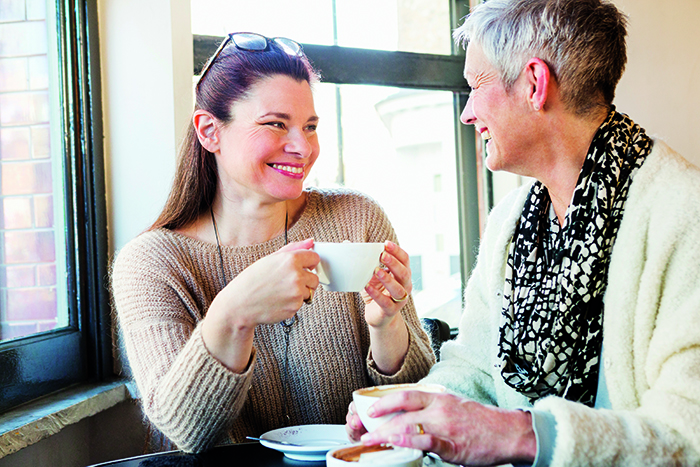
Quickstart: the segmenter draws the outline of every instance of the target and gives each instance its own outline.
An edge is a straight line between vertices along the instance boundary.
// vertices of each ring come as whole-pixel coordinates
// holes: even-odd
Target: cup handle
[[[329,285],[330,281],[327,276],[326,272],[324,270],[321,262],[319,262],[315,269],[316,274],[319,278],[319,282],[324,285]]]

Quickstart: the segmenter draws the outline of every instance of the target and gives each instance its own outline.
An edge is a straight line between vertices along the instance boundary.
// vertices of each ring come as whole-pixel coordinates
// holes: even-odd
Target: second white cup
[[[367,409],[384,396],[393,393],[404,391],[419,391],[433,393],[439,393],[447,391],[445,387],[437,384],[409,383],[370,387],[360,389],[353,391],[353,399],[357,413],[368,432],[371,432],[398,414],[398,412],[374,418],[370,417],[367,413]]]

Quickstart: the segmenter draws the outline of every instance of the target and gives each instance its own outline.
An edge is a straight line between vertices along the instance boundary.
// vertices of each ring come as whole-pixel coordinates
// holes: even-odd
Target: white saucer
[[[327,452],[332,449],[351,444],[347,436],[344,425],[320,425],[302,425],[278,429],[267,432],[260,436],[262,445],[281,452],[287,457],[291,459],[305,461],[325,461]],[[282,441],[301,445],[294,446],[279,444],[273,441]]]

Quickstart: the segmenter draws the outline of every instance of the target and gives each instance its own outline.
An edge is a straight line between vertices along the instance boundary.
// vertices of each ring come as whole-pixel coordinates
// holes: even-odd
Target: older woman
[[[177,446],[188,451],[201,451],[223,440],[237,442],[283,426],[320,423],[341,424],[353,389],[379,384],[416,381],[426,375],[435,358],[418,320],[412,300],[408,255],[397,245],[395,233],[382,209],[368,197],[346,190],[304,189],[303,184],[319,154],[316,115],[311,87],[317,76],[298,43],[286,38],[271,39],[252,33],[229,34],[203,71],[196,89],[196,108],[183,148],[170,197],[155,225],[120,250],[112,271],[114,299],[129,361],[149,420]],[[315,241],[387,242],[381,260],[388,270],[378,269],[363,294],[329,292],[318,288],[319,278],[311,271],[320,260],[312,248]]]
[[[473,90],[460,120],[475,127],[486,142],[488,168],[534,177],[537,181],[510,194],[492,212],[481,243],[478,262],[466,289],[464,314],[457,340],[442,346],[442,360],[423,381],[443,383],[454,395],[407,393],[385,397],[373,406],[375,416],[402,409],[407,411],[361,439],[366,444],[386,442],[438,452],[444,459],[471,465],[522,462],[544,465],[698,465],[700,461],[700,198],[700,172],[661,141],[648,137],[644,130],[611,104],[626,62],[626,19],[610,2],[599,0],[490,0],[473,10],[455,36],[467,44],[465,76]],[[347,418],[350,435],[356,438],[364,431],[351,409]]]

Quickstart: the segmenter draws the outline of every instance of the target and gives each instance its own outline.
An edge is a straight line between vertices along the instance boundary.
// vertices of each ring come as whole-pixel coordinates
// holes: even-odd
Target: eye
[[[275,128],[284,129],[285,127],[285,126],[284,122],[276,121],[271,121],[273,122],[269,122],[263,123],[263,125],[277,127]]]
[[[312,132],[317,130],[318,125],[316,124],[310,124],[305,128],[309,131],[313,131]]]

